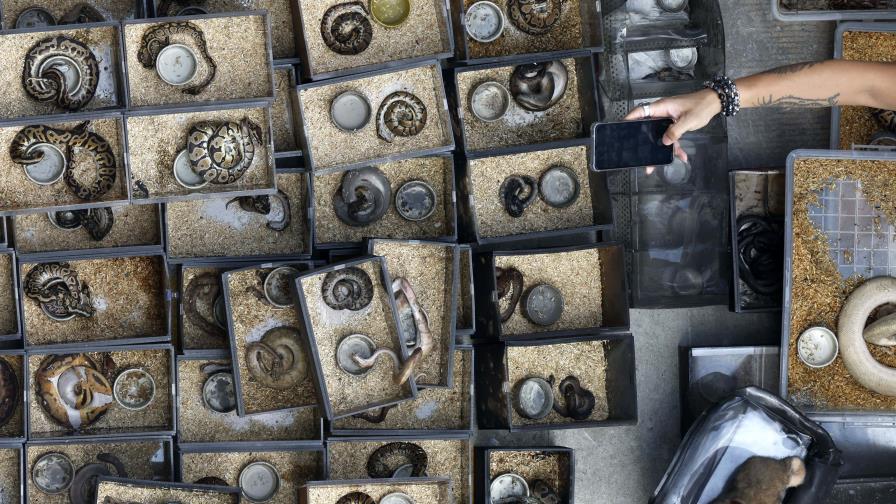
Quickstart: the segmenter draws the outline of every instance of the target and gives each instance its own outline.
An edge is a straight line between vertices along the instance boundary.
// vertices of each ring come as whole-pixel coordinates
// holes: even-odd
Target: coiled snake
[[[520,30],[531,35],[540,35],[549,32],[559,19],[562,12],[562,0],[509,0],[508,5],[508,9],[511,22]]]
[[[143,36],[137,56],[142,66],[146,68],[154,68],[159,54],[165,47],[174,44],[178,44],[197,49],[204,64],[198,64],[198,72],[191,82],[196,81],[193,84],[183,87],[182,92],[190,95],[197,95],[209,85],[215,77],[217,66],[208,51],[203,32],[194,23],[184,22],[170,22],[150,29]]]
[[[591,415],[595,407],[596,400],[594,394],[590,391],[582,387],[579,380],[574,376],[569,376],[560,382],[558,388],[564,400],[561,406],[558,401],[554,402],[553,409],[562,416],[575,420],[580,421],[588,419]],[[548,381],[553,384],[554,380],[552,375]]]
[[[372,41],[373,29],[366,7],[360,2],[355,1],[334,5],[325,12],[321,22],[321,34],[326,45],[333,51],[342,55],[356,55],[366,50]]]
[[[395,136],[406,137],[414,136],[420,133],[426,125],[427,119],[427,108],[420,98],[413,94],[399,90],[387,96],[381,104],[377,112],[378,134],[382,139],[390,143],[394,141]]]
[[[208,317],[201,312],[197,303],[202,302],[210,311],[214,312],[214,305],[218,296],[221,295],[222,288],[220,278],[215,273],[205,273],[195,276],[186,287],[184,293],[184,314],[187,319],[202,332],[216,338],[226,339],[226,330],[214,320],[214,316]]]
[[[425,477],[428,464],[428,456],[425,450],[417,444],[406,442],[392,442],[379,447],[369,456],[366,467],[368,476],[375,479],[392,478],[397,469],[408,464],[412,465],[411,477]]]
[[[78,110],[88,103],[96,93],[99,77],[99,68],[97,59],[89,48],[81,42],[62,36],[57,36],[38,41],[27,53],[22,76],[22,83],[28,95],[41,102],[54,101],[58,106],[67,110]],[[75,65],[69,71],[77,74],[78,82],[69,82],[63,69],[70,65]]]
[[[298,339],[299,333],[296,329],[289,327],[277,327],[266,332],[259,342],[249,343],[246,347],[246,354],[247,366],[252,377],[264,386],[279,390],[286,390],[293,389],[307,376],[307,364],[304,351]]]
[[[66,262],[52,262],[35,265],[27,274],[24,281],[24,292],[27,297],[36,300],[47,315],[57,320],[67,320],[75,316],[90,317],[95,313],[91,300],[89,286],[79,280],[76,272]]]
[[[232,121],[224,122],[202,122],[194,125],[190,130],[187,147],[192,170],[206,181],[216,184],[228,184],[240,179],[253,162],[256,148],[261,143],[262,135],[260,127],[249,119],[245,118],[238,123]]]
[[[282,214],[279,220],[269,220],[266,225],[267,228],[277,232],[285,230],[289,225],[291,221],[291,209],[288,196],[282,190],[278,189],[277,193],[273,195],[253,196],[244,196],[232,199],[226,205],[227,208],[233,203],[237,203],[242,210],[267,216],[271,214],[272,210],[271,199],[276,200],[280,205]]]
[[[42,144],[51,144],[64,153],[68,162],[63,177],[65,182],[74,194],[82,200],[93,201],[107,193],[115,183],[117,175],[117,162],[111,146],[107,140],[98,134],[88,130],[89,122],[83,122],[71,129],[56,128],[45,125],[34,125],[26,126],[15,135],[10,146],[10,156],[13,162],[26,166],[38,163],[44,158],[44,152],[38,148]],[[84,185],[77,180],[70,164],[75,149],[81,149],[90,153],[94,160],[96,177],[92,184]]]
[[[113,400],[112,388],[108,379],[87,354],[72,354],[70,355],[53,355],[46,357],[34,375],[34,386],[41,405],[48,415],[61,426],[76,430],[89,426],[107,412]]]

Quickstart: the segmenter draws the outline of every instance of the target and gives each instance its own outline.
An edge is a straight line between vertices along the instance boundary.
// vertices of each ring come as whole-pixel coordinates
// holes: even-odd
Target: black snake
[[[562,0],[509,0],[508,5],[508,9],[511,22],[520,30],[531,35],[540,35],[546,33],[552,29],[561,16],[562,10]]]
[[[428,464],[428,456],[425,450],[417,444],[406,442],[392,442],[379,447],[369,456],[366,467],[368,476],[375,479],[392,478],[396,470],[407,464],[412,465],[411,477],[425,477]]]
[[[94,241],[100,241],[104,239],[111,230],[114,224],[114,213],[110,207],[99,208],[61,211],[52,214],[52,220],[58,226],[63,229],[72,230],[78,229],[83,227]]]
[[[128,474],[122,461],[115,455],[108,453],[100,453],[96,457],[99,462],[91,462],[80,467],[75,474],[69,492],[69,497],[71,504],[92,504],[97,501],[98,477],[110,477],[127,478]],[[115,472],[109,469],[110,464]]]
[[[212,337],[226,339],[226,330],[217,323],[213,317],[207,317],[200,312],[198,305],[200,301],[212,311],[217,297],[221,295],[222,288],[220,278],[215,273],[206,273],[195,276],[185,287],[183,303],[185,316],[196,328]]]
[[[307,364],[304,351],[299,340],[299,333],[296,329],[289,327],[277,327],[266,332],[260,341],[249,343],[246,347],[246,364],[252,377],[264,386],[279,390],[287,390],[294,389],[307,374]]]
[[[341,222],[354,227],[362,227],[375,223],[387,213],[391,205],[392,193],[390,182],[383,172],[378,167],[365,167],[345,172],[339,187],[333,195],[332,200],[334,212]]]
[[[566,66],[559,60],[553,61],[518,65],[513,70],[510,80],[510,92],[515,102],[523,109],[534,112],[542,112],[548,110],[560,101],[565,94],[569,81],[569,75]]]
[[[67,110],[77,110],[89,103],[96,93],[100,72],[97,58],[87,46],[80,42],[64,36],[57,36],[39,40],[27,53],[22,75],[22,83],[28,95],[41,102],[54,101],[58,106]],[[75,89],[69,89],[65,74],[61,68],[73,63],[80,78]]]
[[[15,135],[10,146],[10,156],[13,162],[23,165],[32,165],[40,162],[44,156],[43,151],[37,148],[42,144],[51,144],[63,152],[68,162],[63,177],[65,182],[78,198],[89,201],[98,199],[110,190],[116,181],[117,173],[117,163],[110,144],[107,140],[98,134],[88,130],[89,122],[83,122],[71,129],[56,128],[45,125],[32,125],[24,127]],[[95,163],[96,177],[92,184],[86,186],[76,179],[74,172],[70,165],[74,149],[83,149],[91,154]]]
[[[415,136],[421,132],[427,123],[427,109],[422,100],[415,95],[404,91],[398,91],[387,96],[380,105],[377,113],[378,129],[378,135],[387,142],[393,142],[396,136],[405,137]]]
[[[361,2],[354,1],[338,4],[331,7],[325,12],[321,22],[321,34],[326,45],[333,51],[342,55],[356,55],[366,50],[372,42],[373,30],[367,9]]]
[[[257,145],[261,143],[262,133],[260,127],[245,117],[239,123],[231,121],[223,122],[203,122],[193,125],[189,134],[187,147],[191,166],[194,172],[208,182],[216,184],[228,184],[240,179],[253,162]]]
[[[738,245],[737,253],[740,278],[752,290],[757,294],[767,296],[780,296],[783,290],[784,266],[784,219],[779,217],[752,215],[742,215],[737,218],[736,225],[736,230]]]
[[[169,22],[155,27],[147,31],[143,36],[137,56],[142,66],[146,68],[154,68],[159,53],[166,47],[173,44],[178,44],[197,49],[205,65],[199,65],[199,72],[194,78],[196,83],[183,87],[182,92],[190,95],[197,95],[210,84],[215,77],[217,66],[208,51],[204,35],[200,28],[189,22]]]
[[[278,189],[277,193],[273,195],[253,196],[244,196],[232,199],[226,205],[227,208],[233,203],[237,203],[242,210],[268,216],[272,212],[271,200],[273,199],[279,202],[283,214],[279,220],[275,221],[268,221],[266,225],[267,228],[277,232],[282,231],[288,227],[291,221],[291,209],[288,196],[283,191]]]
[[[76,272],[66,262],[52,262],[35,265],[25,277],[23,290],[26,296],[39,302],[43,310],[54,318],[61,319],[71,318],[75,316],[90,317],[95,313],[91,300],[89,288],[87,284],[79,280]]]
[[[574,376],[569,376],[560,382],[558,388],[564,400],[562,405],[557,401],[554,402],[553,409],[562,416],[578,421],[587,420],[591,415],[595,407],[595,397],[592,392],[582,387],[579,380]],[[551,384],[555,381],[552,375],[548,380]]]
[[[537,182],[533,177],[526,175],[510,175],[504,180],[499,188],[499,195],[505,210],[511,217],[518,218],[522,216],[525,209],[535,201],[539,194]]]
[[[522,274],[516,268],[495,268],[499,316],[502,324],[512,317],[522,295],[524,284],[524,280]]]

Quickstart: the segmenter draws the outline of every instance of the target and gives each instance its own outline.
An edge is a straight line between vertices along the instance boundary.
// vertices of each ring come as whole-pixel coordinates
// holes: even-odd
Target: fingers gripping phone
[[[592,137],[594,144],[594,154],[593,169],[599,171],[634,167],[667,165],[673,162],[673,146],[663,146],[662,139],[666,131],[674,123],[670,118],[603,123],[595,123],[592,127]]]

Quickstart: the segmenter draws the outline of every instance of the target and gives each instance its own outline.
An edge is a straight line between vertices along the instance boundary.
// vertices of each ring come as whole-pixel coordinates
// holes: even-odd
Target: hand
[[[707,125],[714,116],[721,112],[721,102],[715,92],[709,89],[705,89],[700,91],[684,95],[660,99],[650,104],[651,118],[672,118],[675,122],[666,132],[663,138],[664,145],[673,145],[675,155],[684,161],[687,161],[687,154],[680,146],[678,142],[685,133],[697,130]],[[643,107],[637,105],[624,119],[628,120],[645,119]]]

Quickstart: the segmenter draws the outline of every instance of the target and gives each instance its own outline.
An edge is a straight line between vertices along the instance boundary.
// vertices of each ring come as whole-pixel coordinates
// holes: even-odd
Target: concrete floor
[[[477,445],[557,445],[576,448],[575,504],[611,503],[616,504],[645,503],[658,484],[680,441],[679,376],[679,347],[778,344],[780,337],[780,314],[733,314],[724,306],[693,309],[667,310],[633,310],[631,318],[636,350],[639,425],[630,427],[584,429],[525,435],[483,431],[478,434]],[[772,18],[768,0],[720,0],[726,32],[728,74],[735,78],[789,63],[830,58],[833,53],[833,23],[777,23]],[[729,122],[729,169],[783,167],[790,151],[800,148],[827,148],[830,116],[827,110],[785,112],[770,109],[745,111]]]

